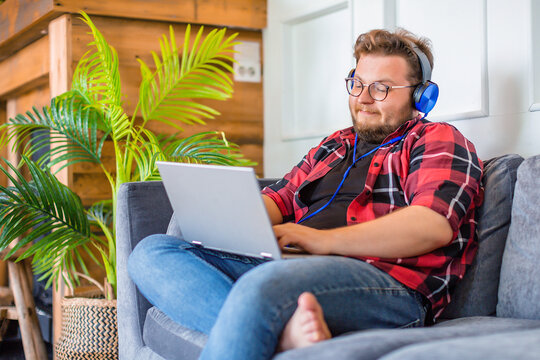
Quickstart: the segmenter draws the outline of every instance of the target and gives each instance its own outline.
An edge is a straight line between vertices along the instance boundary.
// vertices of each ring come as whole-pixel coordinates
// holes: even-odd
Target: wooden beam
[[[50,70],[49,75],[50,93],[52,97],[59,95],[69,90],[72,76],[72,71],[71,67],[72,63],[72,16],[68,14],[60,17],[50,22],[49,27],[49,37]]]
[[[47,360],[47,355],[46,350],[42,338],[32,296],[26,276],[23,263],[8,262],[10,287],[13,293],[22,340],[26,359]]]
[[[69,90],[71,84],[72,72],[71,66],[72,62],[72,53],[71,40],[72,36],[71,23],[71,15],[67,14],[60,17],[52,21],[49,25],[50,53],[50,70],[49,74],[50,96],[54,97],[63,93]],[[57,343],[61,333],[61,325],[62,321],[61,310],[61,299],[65,296],[67,291],[64,282],[60,280],[58,286],[53,288],[53,344]],[[65,168],[60,172],[56,174],[57,178],[63,183],[70,186],[72,182],[72,170],[69,168]]]
[[[5,261],[0,260],[0,286],[3,286],[7,285],[7,265]],[[4,124],[7,120],[6,115],[6,103],[2,101],[0,104],[0,124]],[[4,174],[0,174],[0,186],[7,186],[7,178]],[[0,148],[0,156],[5,159],[7,155],[7,147],[2,147],[4,148]],[[6,165],[3,162],[2,165]],[[0,136],[2,135],[0,132]]]
[[[26,251],[28,250],[29,246],[30,245],[25,245],[25,246],[19,249],[7,259],[5,260],[14,261],[19,257]],[[8,254],[11,249],[10,248],[6,248],[0,252],[0,258],[2,258],[2,259]],[[1,290],[0,293],[1,294],[2,294]]]
[[[83,9],[88,15],[95,15],[137,19],[154,20],[172,23],[194,23],[255,29],[261,29],[266,27],[266,0],[186,0],[182,1],[174,0],[117,0],[113,1],[91,0],[54,0],[53,5],[54,11],[76,13]]]
[[[267,0],[196,0],[196,22],[206,24],[220,25],[230,27],[241,27],[255,29],[262,29],[266,27],[267,11]]]
[[[50,94],[48,84],[48,80],[46,80],[46,84],[39,86],[35,86],[33,89],[22,94],[19,94],[11,99],[15,105],[13,111],[17,111],[9,116],[13,118],[13,115],[20,114],[24,113],[28,111],[33,111],[32,108],[35,107],[41,111],[42,107],[50,105]]]
[[[9,306],[13,304],[13,294],[10,288],[6,286],[0,286],[0,306]]]
[[[195,7],[194,0],[185,0],[181,1],[175,0],[116,0],[112,1],[92,0],[52,0],[54,11],[61,12],[77,13],[83,9],[87,14],[92,15],[108,16],[126,18],[153,20],[172,22],[192,22],[195,17]]]
[[[5,1],[0,8],[0,44],[10,38],[23,31],[42,18],[53,10],[53,1],[19,0],[15,1]]]
[[[10,163],[14,165],[18,165],[20,161],[20,153],[11,150],[16,148],[17,144],[17,139],[12,138],[7,145],[7,159]],[[17,116],[17,104],[16,99],[8,99],[6,107],[6,116],[8,119]],[[8,181],[8,185],[11,186],[10,181]]]
[[[255,29],[262,29],[266,27],[266,8],[267,0],[124,0],[105,1],[98,0],[11,0],[0,4],[0,60],[5,58],[43,36],[47,33],[48,23],[55,18],[67,13],[78,13],[82,10],[91,15],[160,21],[171,23],[193,23]]]
[[[15,307],[16,306],[0,306],[0,319],[18,320],[17,314],[17,311]]]
[[[45,36],[9,57],[0,62],[0,98],[4,99],[29,90],[30,89],[43,84],[47,82],[49,73],[49,39]]]
[[[34,41],[45,35],[47,31],[47,25],[52,16],[53,2],[49,0],[17,0],[13,1],[6,1],[0,5],[0,60],[5,58]]]
[[[50,96],[54,97],[64,93],[70,89],[72,74],[72,70],[71,66],[72,62],[71,37],[71,15],[67,14],[60,17],[52,21],[49,26],[50,65],[49,80]],[[63,183],[69,186],[71,182],[69,169],[63,169],[56,177]]]

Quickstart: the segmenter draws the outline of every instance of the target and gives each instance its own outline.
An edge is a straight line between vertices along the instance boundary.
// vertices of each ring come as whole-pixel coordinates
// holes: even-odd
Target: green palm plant
[[[13,150],[23,153],[21,163],[17,165],[4,161],[0,168],[13,185],[0,188],[0,251],[15,243],[7,257],[21,249],[25,249],[20,259],[32,257],[34,270],[47,280],[47,285],[63,279],[70,287],[78,284],[81,277],[91,279],[84,259],[90,259],[104,267],[107,276],[103,290],[108,299],[114,298],[116,291],[115,217],[116,195],[121,184],[130,181],[143,181],[160,179],[155,162],[161,160],[244,166],[254,164],[242,157],[237,145],[228,142],[222,133],[209,131],[182,138],[182,125],[201,124],[219,114],[215,109],[197,102],[201,99],[225,100],[232,96],[232,82],[226,72],[232,72],[232,53],[236,34],[226,37],[225,30],[213,30],[204,37],[202,26],[191,43],[191,27],[187,27],[182,51],[177,48],[172,27],[169,36],[163,35],[160,41],[161,55],[152,52],[155,71],[139,59],[142,80],[140,84],[138,102],[132,117],[128,116],[123,106],[117,54],[85,13],[81,12],[83,21],[88,25],[93,36],[89,51],[80,60],[74,72],[71,90],[51,100],[50,106],[17,115],[0,127],[2,134],[0,146],[7,146],[9,141],[17,140]],[[57,180],[55,175],[64,168],[81,162],[96,163],[108,179],[112,190],[112,199],[98,202],[89,208],[84,207],[78,195]],[[116,171],[108,171],[102,160],[102,150],[106,141],[112,141],[116,163]],[[159,121],[172,127],[178,132],[170,136],[156,135],[146,127],[150,121]],[[36,130],[46,130],[49,136],[31,140],[31,134]],[[44,155],[35,155],[46,150]]]

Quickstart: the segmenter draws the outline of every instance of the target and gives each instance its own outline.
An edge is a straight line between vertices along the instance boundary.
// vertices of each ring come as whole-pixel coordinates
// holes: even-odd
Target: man
[[[355,47],[356,69],[346,80],[353,126],[330,135],[308,153],[297,166],[281,180],[263,190],[263,198],[280,246],[295,245],[316,256],[284,261],[269,261],[206,250],[165,235],[155,235],[143,240],[133,253],[128,264],[130,273],[142,293],[155,305],[181,325],[210,334],[202,355],[202,359],[268,359],[276,352],[309,345],[351,331],[370,328],[392,328],[421,326],[434,320],[449,302],[452,289],[470,264],[476,252],[474,211],[481,201],[480,181],[482,169],[473,145],[451,125],[426,121],[415,107],[417,87],[426,85],[426,67],[432,68],[432,56],[427,42],[403,30],[394,33],[382,30],[374,30],[359,37]]]

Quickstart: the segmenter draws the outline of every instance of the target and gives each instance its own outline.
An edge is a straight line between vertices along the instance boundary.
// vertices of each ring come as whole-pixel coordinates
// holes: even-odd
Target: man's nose
[[[369,90],[367,86],[366,86],[362,92],[357,98],[357,100],[359,103],[366,104],[370,104],[374,102],[374,100],[369,93]]]

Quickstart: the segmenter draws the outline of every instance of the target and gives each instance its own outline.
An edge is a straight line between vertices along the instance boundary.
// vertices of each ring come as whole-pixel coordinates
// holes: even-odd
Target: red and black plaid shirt
[[[413,119],[405,123],[384,141],[404,135],[397,143],[378,149],[371,162],[363,191],[352,202],[347,209],[347,224],[351,225],[375,219],[405,206],[414,205],[425,206],[447,217],[454,233],[452,242],[430,253],[414,257],[393,259],[370,257],[356,257],[381,269],[406,286],[421,293],[430,300],[435,319],[450,301],[450,294],[458,280],[462,278],[467,266],[471,264],[477,249],[475,237],[475,209],[481,204],[483,194],[480,184],[482,173],[482,162],[478,159],[474,146],[454,127],[445,123],[432,123],[426,120]],[[341,161],[354,143],[355,132],[352,127],[336,132],[325,139],[316,147],[311,149],[298,165],[276,183],[265,188],[262,193],[273,199],[282,213],[284,222],[297,221],[309,210],[299,197],[300,190],[308,184],[324,176]]]

